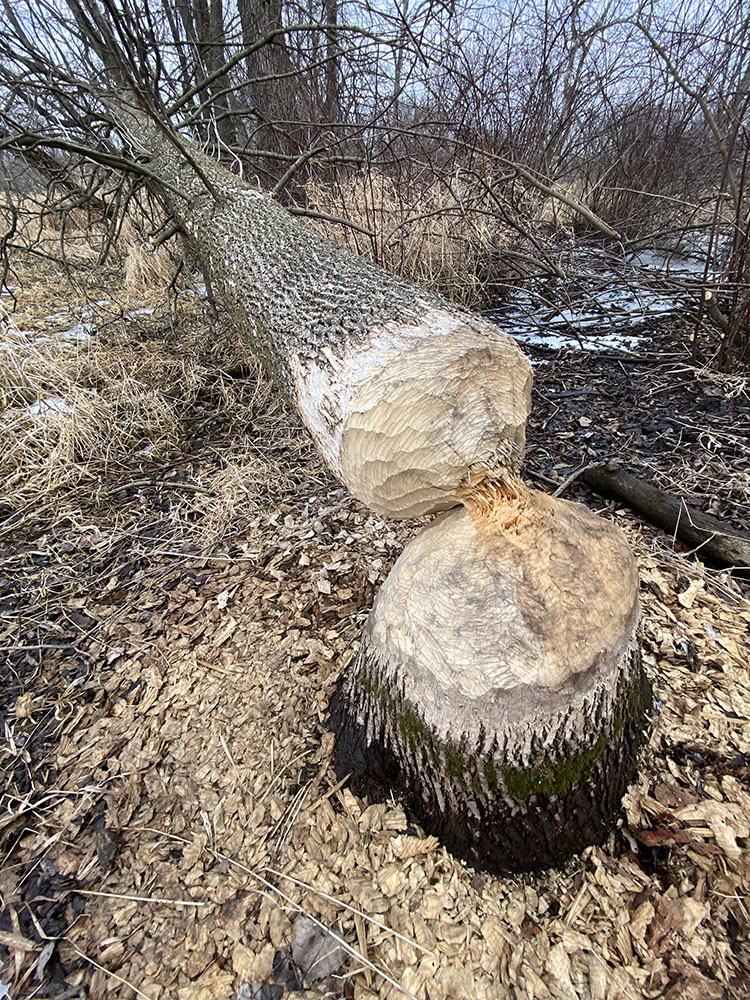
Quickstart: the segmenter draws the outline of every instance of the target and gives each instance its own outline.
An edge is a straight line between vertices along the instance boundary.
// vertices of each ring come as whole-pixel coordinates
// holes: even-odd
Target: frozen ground
[[[129,323],[134,323],[154,313],[156,307],[137,299],[128,309],[112,299],[97,299],[76,307],[50,309],[49,300],[19,314],[12,313],[12,297],[7,293],[0,296],[0,364],[24,370],[27,360],[43,355],[63,358],[66,352],[82,350],[104,329],[123,320]],[[38,398],[22,406],[0,408],[0,421],[14,420],[21,417],[38,423],[67,416],[75,411],[75,401],[67,400],[55,394],[47,394],[40,388]]]
[[[618,351],[628,353],[636,350],[643,337],[636,329],[654,320],[677,314],[697,298],[699,282],[716,277],[715,270],[706,267],[705,256],[669,254],[653,249],[645,249],[631,254],[623,261],[610,259],[601,247],[591,246],[561,251],[556,262],[567,277],[537,279],[527,288],[515,290],[502,305],[488,314],[520,343],[555,350],[566,348],[590,351]]]

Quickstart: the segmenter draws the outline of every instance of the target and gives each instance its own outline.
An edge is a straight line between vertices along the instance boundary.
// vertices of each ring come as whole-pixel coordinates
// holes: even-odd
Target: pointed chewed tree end
[[[440,516],[407,546],[381,590],[367,624],[360,653],[333,701],[331,720],[337,735],[337,768],[350,776],[355,789],[366,793],[384,785],[400,792],[426,830],[471,864],[494,871],[526,870],[559,864],[588,845],[601,842],[617,821],[622,795],[635,775],[637,751],[642,739],[652,701],[638,646],[638,576],[629,546],[618,528],[583,507],[505,483],[497,488],[489,479],[464,500],[467,506]]]

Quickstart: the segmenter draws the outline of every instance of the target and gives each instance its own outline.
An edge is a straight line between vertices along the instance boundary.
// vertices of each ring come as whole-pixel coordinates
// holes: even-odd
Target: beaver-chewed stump
[[[628,544],[617,527],[583,507],[516,486],[493,487],[488,479],[461,507],[439,517],[407,546],[382,588],[366,626],[360,654],[333,702],[332,722],[337,734],[337,766],[362,791],[385,784],[398,789],[425,828],[473,865],[493,870],[521,870],[556,865],[589,844],[601,842],[616,821],[622,795],[635,774],[635,759],[651,701],[638,652],[638,572]]]
[[[579,508],[529,493],[518,480],[531,401],[531,367],[514,340],[487,319],[369,263],[294,220],[272,196],[238,178],[182,136],[171,134],[143,112],[143,96],[119,91],[106,99],[122,131],[147,160],[154,193],[177,223],[246,341],[298,411],[328,466],[357,498],[384,516],[410,518],[464,506],[430,525],[405,551],[376,601],[355,669],[344,683],[334,709],[340,767],[358,779],[375,776],[399,787],[429,828],[472,861],[495,868],[544,866],[601,837],[612,821],[631,771],[646,701],[637,651],[636,571],[629,550],[617,529]]]

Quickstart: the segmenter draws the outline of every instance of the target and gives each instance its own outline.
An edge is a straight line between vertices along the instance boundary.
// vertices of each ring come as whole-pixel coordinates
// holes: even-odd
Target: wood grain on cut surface
[[[432,332],[422,326],[402,337],[402,346],[377,372],[362,382],[350,405],[342,437],[341,461],[344,480],[357,483],[358,495],[375,510],[394,516],[413,516],[454,507],[463,488],[488,469],[518,468],[523,454],[525,426],[530,407],[531,374],[514,343],[494,329],[479,322],[467,323],[465,317],[443,318],[433,312],[424,321]]]
[[[463,507],[439,517],[408,545],[380,591],[373,613],[367,644],[404,686],[405,694],[417,703],[431,705],[430,722],[444,734],[476,732],[479,726],[495,728],[529,694],[522,689],[539,689],[567,704],[575,675],[592,668],[630,637],[632,622],[637,610],[637,571],[627,543],[619,531],[584,508],[534,492],[513,527],[498,531],[490,521],[475,519]],[[467,710],[458,713],[456,699],[466,699]]]
[[[381,590],[367,624],[358,662],[346,679],[334,707],[333,722],[339,733],[339,767],[366,781],[374,776],[400,787],[425,825],[459,853],[486,866],[521,868],[552,863],[602,837],[613,821],[621,797],[634,772],[635,755],[648,703],[638,651],[638,579],[634,559],[620,529],[580,506],[526,490],[509,499],[498,496],[495,503],[477,502],[440,516],[407,546]]]

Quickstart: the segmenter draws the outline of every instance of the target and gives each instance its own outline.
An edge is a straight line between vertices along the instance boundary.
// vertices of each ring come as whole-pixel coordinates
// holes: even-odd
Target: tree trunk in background
[[[222,0],[180,0],[178,10],[187,37],[193,42],[206,76],[216,73],[225,63],[226,40],[224,26]],[[232,118],[221,117],[222,110],[230,110],[231,86],[228,77],[225,73],[216,76],[208,88],[208,93],[214,98],[214,113],[217,117],[218,136],[227,145],[233,145],[237,138]]]
[[[294,75],[294,68],[283,35],[279,35],[275,40],[248,55],[245,60],[246,82],[240,89],[247,95],[246,103],[254,105],[264,118],[272,122],[284,122],[295,121],[299,116],[297,112],[299,90],[302,85],[302,74]],[[244,47],[249,47],[269,32],[282,27],[282,0],[237,0]],[[281,132],[263,130],[262,134],[269,148],[273,148],[281,143],[287,153],[294,154],[300,152],[295,143],[290,146],[291,131],[287,127]]]
[[[328,123],[336,123],[339,119],[339,40],[337,28],[331,28],[326,34],[325,100],[325,118]],[[327,23],[334,26],[338,24],[338,0],[326,0],[325,6]]]

